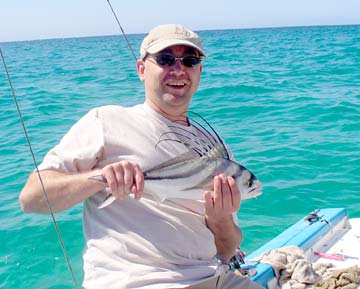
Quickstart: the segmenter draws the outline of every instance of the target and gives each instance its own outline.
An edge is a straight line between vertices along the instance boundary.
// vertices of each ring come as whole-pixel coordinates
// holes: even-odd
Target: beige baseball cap
[[[157,26],[150,31],[148,35],[144,39],[140,48],[141,59],[144,59],[147,53],[153,54],[159,52],[164,49],[171,46],[178,45],[186,45],[194,48],[198,50],[202,56],[206,57],[204,50],[201,43],[200,38],[196,33],[188,29],[181,25],[177,24],[166,24]]]

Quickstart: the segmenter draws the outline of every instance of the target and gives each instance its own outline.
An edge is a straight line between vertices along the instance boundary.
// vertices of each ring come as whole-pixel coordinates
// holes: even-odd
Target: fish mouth
[[[262,188],[263,188],[260,182],[257,182],[257,183],[254,187],[250,189],[246,195],[250,195],[251,197],[253,196],[255,197],[262,194]]]

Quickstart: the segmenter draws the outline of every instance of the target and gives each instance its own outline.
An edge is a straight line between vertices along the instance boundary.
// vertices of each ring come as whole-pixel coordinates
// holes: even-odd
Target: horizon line
[[[192,31],[199,32],[213,31],[232,30],[244,30],[267,29],[271,29],[294,28],[300,28],[323,27],[347,26],[359,26],[360,23],[354,23],[352,24],[320,24],[298,25],[273,26],[259,27],[253,27],[231,28],[225,28],[217,29],[213,28],[201,29],[195,29]],[[19,40],[11,40],[1,41],[0,39],[0,44],[12,43],[21,42],[44,41],[53,40],[66,40],[71,39],[88,38],[103,37],[107,37],[122,36],[122,34],[114,34],[92,35],[73,36],[63,37],[55,37],[27,39]],[[124,33],[128,36],[133,35],[143,35],[148,33],[146,32],[137,32],[135,33]]]

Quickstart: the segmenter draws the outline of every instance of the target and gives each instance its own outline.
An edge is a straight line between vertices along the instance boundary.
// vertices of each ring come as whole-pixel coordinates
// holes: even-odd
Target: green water
[[[346,207],[351,216],[360,218],[360,26],[319,27],[207,31],[200,32],[207,52],[200,88],[193,101],[191,109],[203,115],[227,141],[238,161],[253,171],[265,186],[261,197],[243,202],[238,216],[244,235],[243,250],[250,252],[316,208],[335,207]],[[132,105],[143,101],[143,87],[136,74],[134,59],[121,36],[6,43],[0,43],[4,52],[37,160],[41,162],[42,157],[81,116],[92,107],[107,104]],[[46,215],[26,215],[21,212],[17,199],[20,190],[34,166],[15,108],[3,68],[0,66],[0,95],[1,99],[0,126],[1,186],[0,201],[0,288],[74,288],[50,217]],[[84,245],[81,223],[81,204],[56,216],[78,283],[82,280],[82,250]],[[138,50],[143,35],[129,35],[130,43]]]

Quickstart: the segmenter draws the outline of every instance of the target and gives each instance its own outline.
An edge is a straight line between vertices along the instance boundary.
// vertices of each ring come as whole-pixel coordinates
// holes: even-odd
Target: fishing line
[[[12,83],[8,69],[5,60],[5,59],[2,51],[0,47],[0,52],[3,64],[11,90],[18,114],[27,142],[30,151],[32,156],[33,162],[35,166],[36,170],[45,198],[47,206],[51,215],[54,226],[65,258],[70,272],[72,277],[72,279],[76,289],[79,288],[68,256],[57,222],[53,212],[53,210],[49,200],[47,191],[46,190],[39,170],[36,159],[30,140],[22,114],[17,99]]]
[[[126,34],[123,29],[113,8],[110,2],[110,0],[107,0],[107,2],[117,22],[122,34],[124,37],[126,41],[135,60],[136,63],[137,59],[137,58],[133,49],[128,39]]]
[[[79,289],[71,263],[61,235],[60,230],[58,225],[51,205],[49,200],[47,191],[46,190],[38,167],[36,158],[30,140],[24,120],[21,111],[12,83],[11,79],[6,63],[6,62],[2,51],[0,47],[0,53],[2,61],[7,77],[8,81],[16,108],[25,136],[36,170],[40,183],[46,202],[48,208],[56,231],[57,236],[61,246],[69,271],[70,271],[73,282],[76,289]],[[137,58],[133,49],[127,37],[109,0],[106,0],[109,6],[123,35],[135,61],[137,61]]]

